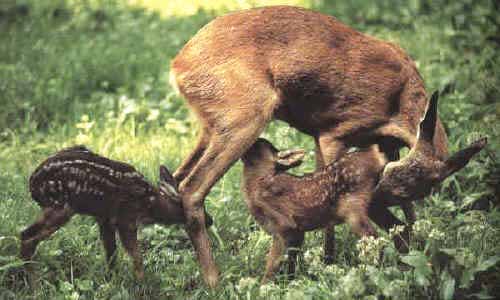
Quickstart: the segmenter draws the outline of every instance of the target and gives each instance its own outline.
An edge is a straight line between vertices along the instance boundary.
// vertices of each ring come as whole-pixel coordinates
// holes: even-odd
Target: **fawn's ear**
[[[278,166],[281,170],[286,170],[297,166],[301,164],[305,155],[305,151],[301,149],[296,149],[292,150],[289,150],[278,152],[276,162]]]
[[[446,160],[444,166],[443,170],[441,174],[441,180],[443,180],[449,176],[463,168],[467,164],[471,158],[485,147],[487,143],[487,139],[488,138],[484,137],[474,142],[467,147],[461,150],[454,154]]]
[[[160,181],[166,182],[167,183],[175,188],[178,188],[177,182],[176,181],[168,170],[164,165],[160,165]]]

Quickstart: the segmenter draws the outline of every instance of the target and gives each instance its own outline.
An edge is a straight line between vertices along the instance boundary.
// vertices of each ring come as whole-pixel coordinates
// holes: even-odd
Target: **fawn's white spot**
[[[76,181],[72,180],[74,181],[69,181],[68,184],[68,188],[70,189],[74,189],[76,185]]]

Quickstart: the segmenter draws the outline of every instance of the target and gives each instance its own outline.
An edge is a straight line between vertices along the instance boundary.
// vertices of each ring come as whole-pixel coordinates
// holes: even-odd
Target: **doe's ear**
[[[427,107],[426,112],[424,117],[420,123],[418,142],[426,142],[432,144],[435,132],[437,119],[437,110],[438,106],[439,92],[436,90],[432,95]]]
[[[463,168],[467,164],[471,158],[485,147],[487,143],[487,138],[485,137],[474,142],[467,147],[461,150],[454,154],[445,161],[444,169],[441,176],[441,180],[443,180],[449,176]]]
[[[164,165],[160,165],[160,181],[161,181],[165,182],[172,186],[176,188],[178,188],[177,182],[176,181],[168,170]]]
[[[276,163],[278,166],[280,170],[286,170],[297,166],[301,164],[305,155],[305,151],[301,149],[295,149],[293,150],[289,150],[278,152],[277,155]]]

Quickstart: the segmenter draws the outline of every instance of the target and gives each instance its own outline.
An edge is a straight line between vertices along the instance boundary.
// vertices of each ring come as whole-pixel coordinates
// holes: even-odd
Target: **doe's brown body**
[[[328,164],[339,158],[351,146],[366,146],[378,143],[381,150],[392,160],[397,159],[398,149],[403,146],[411,147],[415,144],[418,125],[428,103],[424,83],[410,57],[397,46],[360,33],[329,16],[297,7],[277,6],[240,11],[217,18],[202,28],[183,48],[171,63],[171,81],[179,90],[200,121],[201,131],[198,145],[176,171],[174,175],[180,184],[187,220],[187,229],[201,264],[205,281],[212,287],[218,283],[218,272],[210,252],[210,245],[204,225],[203,201],[212,186],[241,155],[249,148],[272,119],[279,119],[315,138],[318,167]],[[447,157],[447,137],[438,119],[433,142],[437,155]],[[329,230],[325,252],[331,252],[333,231]],[[393,221],[397,219],[385,208],[381,212]]]

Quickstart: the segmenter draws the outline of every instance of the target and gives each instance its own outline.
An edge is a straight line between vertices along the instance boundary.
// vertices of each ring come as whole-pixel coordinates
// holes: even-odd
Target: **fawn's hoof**
[[[35,249],[34,245],[32,243],[23,241],[21,244],[21,247],[20,251],[19,256],[22,260],[27,261],[31,259],[34,253]]]

